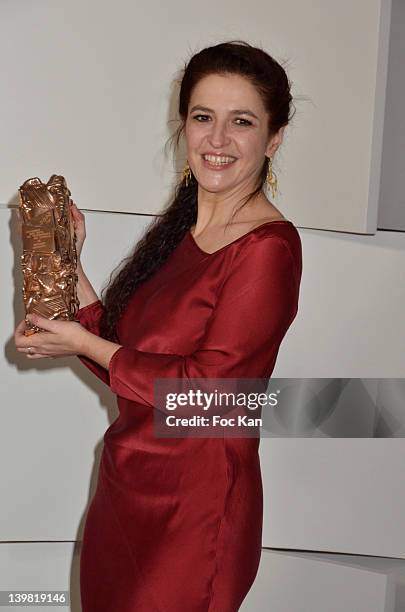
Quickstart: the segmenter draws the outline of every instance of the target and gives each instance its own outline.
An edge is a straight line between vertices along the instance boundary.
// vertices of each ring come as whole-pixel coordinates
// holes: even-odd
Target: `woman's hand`
[[[81,253],[86,236],[85,217],[83,213],[79,210],[74,202],[73,202],[70,208],[71,212],[71,215],[76,235],[76,244],[77,258],[80,259]]]
[[[34,324],[47,331],[35,333],[29,336],[25,336],[24,333],[26,326],[24,318],[15,329],[14,337],[16,346],[18,351],[26,354],[29,359],[48,358],[54,358],[82,354],[89,332],[76,321],[50,320],[38,315],[28,314],[27,319]]]

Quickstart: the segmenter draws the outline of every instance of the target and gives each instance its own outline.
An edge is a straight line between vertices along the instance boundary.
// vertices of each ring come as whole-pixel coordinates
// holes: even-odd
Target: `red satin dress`
[[[97,488],[87,512],[80,563],[80,581],[83,612],[236,612],[252,585],[259,567],[262,539],[263,498],[259,453],[259,438],[228,437],[214,438],[166,438],[153,436],[153,406],[154,378],[184,378],[269,378],[274,368],[280,344],[297,313],[302,266],[301,240],[295,227],[290,220],[276,220],[261,225],[211,254],[204,253],[189,231],[158,271],[135,291],[118,325],[119,348],[112,356],[108,370],[86,357],[79,359],[117,395],[119,415],[105,432]],[[87,330],[98,335],[103,305],[99,300],[80,309],[76,318]]]

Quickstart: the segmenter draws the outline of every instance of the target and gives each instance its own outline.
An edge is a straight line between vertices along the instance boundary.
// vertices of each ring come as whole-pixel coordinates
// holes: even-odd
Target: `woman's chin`
[[[217,193],[228,189],[233,186],[228,182],[230,181],[225,181],[220,178],[220,180],[207,180],[205,179],[199,180],[197,176],[197,180],[200,188],[208,192]]]

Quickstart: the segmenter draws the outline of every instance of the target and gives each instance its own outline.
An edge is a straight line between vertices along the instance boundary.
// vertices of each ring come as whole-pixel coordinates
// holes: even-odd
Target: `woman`
[[[256,576],[261,552],[263,498],[259,456],[259,438],[164,438],[153,435],[153,383],[156,378],[270,378],[280,344],[297,313],[301,270],[301,242],[295,226],[281,214],[265,195],[264,186],[276,187],[271,162],[290,118],[291,91],[284,69],[264,51],[241,41],[232,41],[207,48],[193,56],[184,70],[179,97],[180,133],[184,131],[188,160],[171,206],[153,222],[109,287],[102,304],[79,264],[78,294],[81,306],[76,322],[52,321],[30,316],[33,322],[48,331],[24,338],[24,320],[16,329],[16,346],[31,359],[75,355],[118,396],[119,416],[106,431],[96,492],[87,513],[81,557],[81,589],[83,612],[237,612]],[[85,236],[84,216],[75,207],[72,212],[78,238],[77,246],[79,257]]]

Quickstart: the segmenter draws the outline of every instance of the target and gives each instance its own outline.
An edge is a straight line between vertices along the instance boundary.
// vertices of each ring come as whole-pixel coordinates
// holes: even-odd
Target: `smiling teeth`
[[[229,163],[234,161],[234,158],[228,157],[222,156],[224,157],[209,155],[204,155],[203,158],[211,163],[219,165],[222,164]]]

